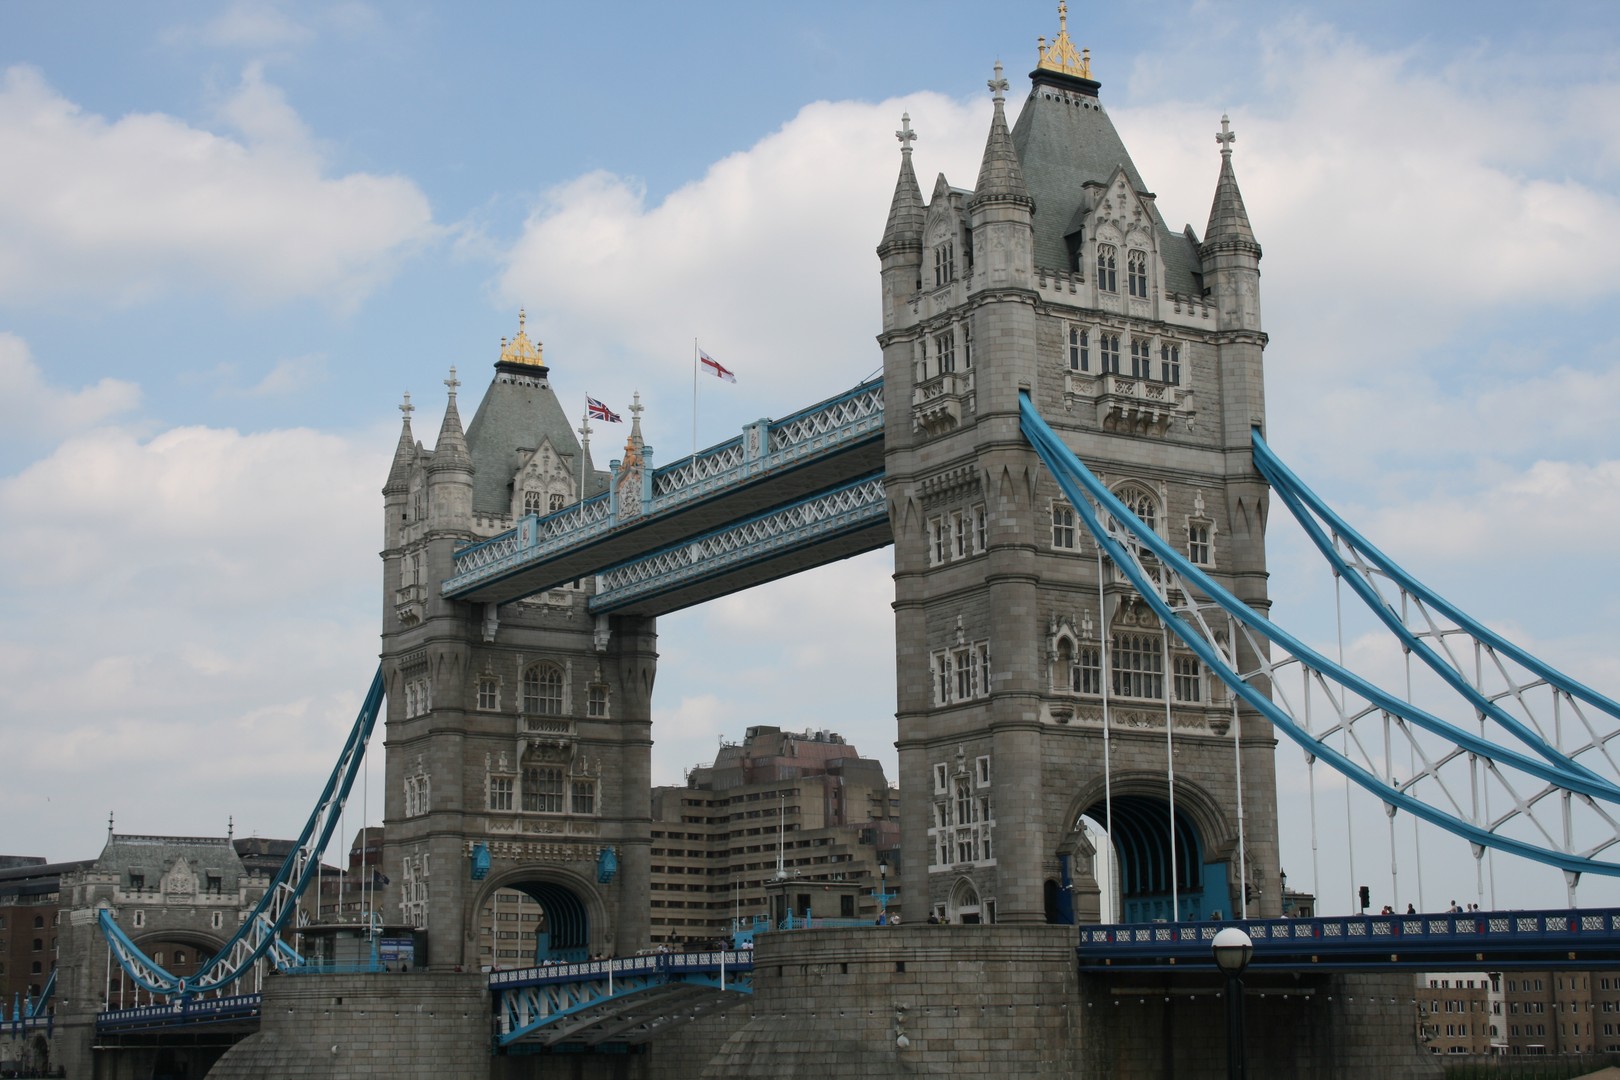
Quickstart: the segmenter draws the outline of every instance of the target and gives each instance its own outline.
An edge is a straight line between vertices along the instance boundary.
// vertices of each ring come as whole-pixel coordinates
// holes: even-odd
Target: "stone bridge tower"
[[[432,451],[413,440],[407,396],[403,428],[385,488],[383,654],[388,699],[384,868],[390,881],[386,919],[425,928],[433,966],[480,966],[478,928],[497,888],[515,889],[538,901],[545,914],[534,947],[560,959],[604,951],[630,952],[648,941],[651,698],[656,659],[652,618],[593,616],[585,609],[593,582],[575,582],[499,606],[443,599],[439,585],[453,573],[454,550],[606,491],[610,475],[592,467],[587,426],[581,443],[552,390],[540,345],[528,339],[520,313],[518,334],[503,343],[494,376],[471,423],[463,431],[452,367],[447,411]],[[636,469],[645,456],[637,413],[625,451],[625,469]]]
[[[1263,531],[1267,491],[1250,463],[1249,430],[1263,420],[1258,248],[1231,167],[1231,134],[1223,127],[1219,178],[1205,236],[1170,230],[1104,110],[1090,65],[1063,27],[1041,54],[1016,125],[1008,129],[1000,64],[992,81],[993,115],[976,185],[962,190],[940,176],[925,202],[913,168],[910,119],[902,118],[900,175],[881,245],[888,493],[894,537],[905,919],[1030,923],[1096,919],[1100,902],[1090,854],[1109,832],[1114,858],[1098,862],[1119,919],[1196,918],[1243,910],[1270,915],[1280,910],[1272,730],[1259,717],[1235,710],[1228,694],[1110,571],[1019,430],[1019,396],[1026,393],[1073,450],[1142,518],[1251,605],[1267,609]]]

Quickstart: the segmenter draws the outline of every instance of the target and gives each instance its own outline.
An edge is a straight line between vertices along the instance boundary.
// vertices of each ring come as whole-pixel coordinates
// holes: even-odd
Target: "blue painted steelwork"
[[[99,925],[122,969],[142,990],[167,996],[221,991],[247,974],[261,958],[268,958],[280,969],[300,962],[295,952],[279,937],[298,909],[298,901],[317,874],[322,854],[339,822],[341,812],[356,777],[385,696],[383,673],[379,667],[332,773],[293,850],[278,871],[261,900],[223,948],[199,968],[195,975],[183,978],[165,971],[143,952],[118,925],[112,910],[104,907],[98,912]]]
[[[672,1014],[692,1011],[696,999],[735,993],[752,993],[752,951],[727,950],[711,952],[659,954],[590,962],[550,965],[490,973],[489,984],[496,1012],[496,1048],[506,1048],[522,1042],[556,1045],[566,1042],[641,1041],[681,1017]],[[659,1004],[669,1005],[679,1000],[682,1008],[657,1011]]]
[[[645,527],[650,515],[664,515],[848,451],[853,447],[882,442],[884,409],[881,379],[862,384],[836,397],[776,421],[760,421],[748,426],[741,436],[651,472],[648,498],[632,512],[621,512],[608,492],[544,517],[527,516],[508,531],[456,551],[454,573],[441,586],[445,597],[460,598],[485,585],[598,541],[622,529]],[[600,572],[606,566],[593,566],[587,571],[572,570],[557,581],[577,579],[584,572]],[[556,581],[535,584],[534,591],[554,586]]]
[[[1603,783],[1603,778],[1562,752],[1485,696],[1425,641],[1410,631],[1398,614],[1377,594],[1368,578],[1340,555],[1338,548],[1318,522],[1326,522],[1335,537],[1402,589],[1429,605],[1487,647],[1515,661],[1570,698],[1577,699],[1620,722],[1620,704],[1575,681],[1494,632],[1422,584],[1350,526],[1276,456],[1256,428],[1251,434],[1255,464],[1328,562],[1390,630],[1431,669],[1479,711],[1554,764]]]
[[[256,1020],[261,1016],[262,995],[255,993],[235,996],[178,999],[168,1004],[105,1011],[97,1015],[95,1025],[98,1034],[155,1029],[171,1030],[177,1028]]]
[[[1386,692],[1317,653],[1233,596],[1135,517],[1076,457],[1037,413],[1027,394],[1021,395],[1021,428],[1099,545],[1164,624],[1235,694],[1303,748],[1385,802],[1481,846],[1498,849],[1574,873],[1620,876],[1620,864],[1600,861],[1587,855],[1546,848],[1481,827],[1428,804],[1361,767],[1312,734],[1240,675],[1214,645],[1216,637],[1195,609],[1182,619],[1125,545],[1099,519],[1093,500],[1132,541],[1183,581],[1191,584],[1237,624],[1300,660],[1321,677],[1331,679],[1383,711],[1440,736],[1464,750],[1541,780],[1550,786],[1607,802],[1620,802],[1620,790],[1585,773],[1575,773],[1499,745],[1453,725]],[[1616,842],[1610,839],[1593,851],[1601,851]]]
[[[1082,927],[1077,953],[1082,971],[1148,968],[1214,971],[1211,941],[1220,929],[1236,926],[1248,933],[1255,946],[1249,970],[1366,970],[1395,967],[1436,970],[1581,969],[1612,967],[1620,958],[1620,909],[1510,911],[1209,922],[1096,925]]]
[[[19,1035],[25,1031],[50,1030],[54,1023],[54,1014],[48,1007],[52,998],[57,979],[57,969],[53,968],[50,975],[38,995],[30,995],[25,999],[19,994],[14,1000],[8,1020],[3,1001],[0,1001],[0,1032],[9,1032],[13,1035]]]
[[[826,542],[837,537],[888,522],[883,473],[862,477],[838,487],[703,534],[602,571],[598,591],[588,604],[591,612],[608,612],[650,596],[719,576],[734,568]]]

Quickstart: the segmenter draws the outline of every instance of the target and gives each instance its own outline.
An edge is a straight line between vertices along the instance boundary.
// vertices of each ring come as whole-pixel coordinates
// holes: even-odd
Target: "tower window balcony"
[[[975,384],[973,371],[946,371],[916,384],[913,395],[913,418],[915,430],[929,434],[940,434],[959,426],[964,415],[973,413]]]
[[[1106,370],[1093,378],[1072,372],[1065,375],[1065,405],[1071,408],[1076,399],[1089,398],[1094,400],[1099,425],[1107,432],[1163,437],[1177,421],[1191,431],[1197,412],[1193,390],[1185,387],[1161,381]]]

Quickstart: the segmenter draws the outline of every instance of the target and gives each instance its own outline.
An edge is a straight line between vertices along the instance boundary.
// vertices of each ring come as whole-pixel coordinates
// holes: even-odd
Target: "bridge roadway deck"
[[[750,425],[743,435],[653,471],[641,493],[617,489],[541,518],[525,518],[516,528],[456,552],[456,573],[443,584],[444,596],[476,602],[503,603],[639,561],[762,516],[807,502],[862,478],[881,477],[884,464],[882,383],[876,380],[778,421]],[[735,562],[673,590],[642,594],[592,609],[655,615],[893,543],[886,512],[821,534],[806,533],[803,543],[769,545],[749,560]]]
[[[1620,909],[1510,911],[1205,922],[1097,925],[1081,927],[1078,955],[1081,971],[1158,970],[1215,971],[1211,943],[1219,929],[1236,926],[1248,933],[1255,946],[1249,970],[1372,971],[1391,968],[1427,970],[1592,969],[1620,966]]]

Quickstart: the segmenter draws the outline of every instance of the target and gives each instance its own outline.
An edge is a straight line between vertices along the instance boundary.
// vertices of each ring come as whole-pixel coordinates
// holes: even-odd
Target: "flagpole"
[[[693,409],[692,432],[692,457],[695,462],[697,446],[698,381],[698,357],[699,353],[698,340],[694,336],[693,367]]]

